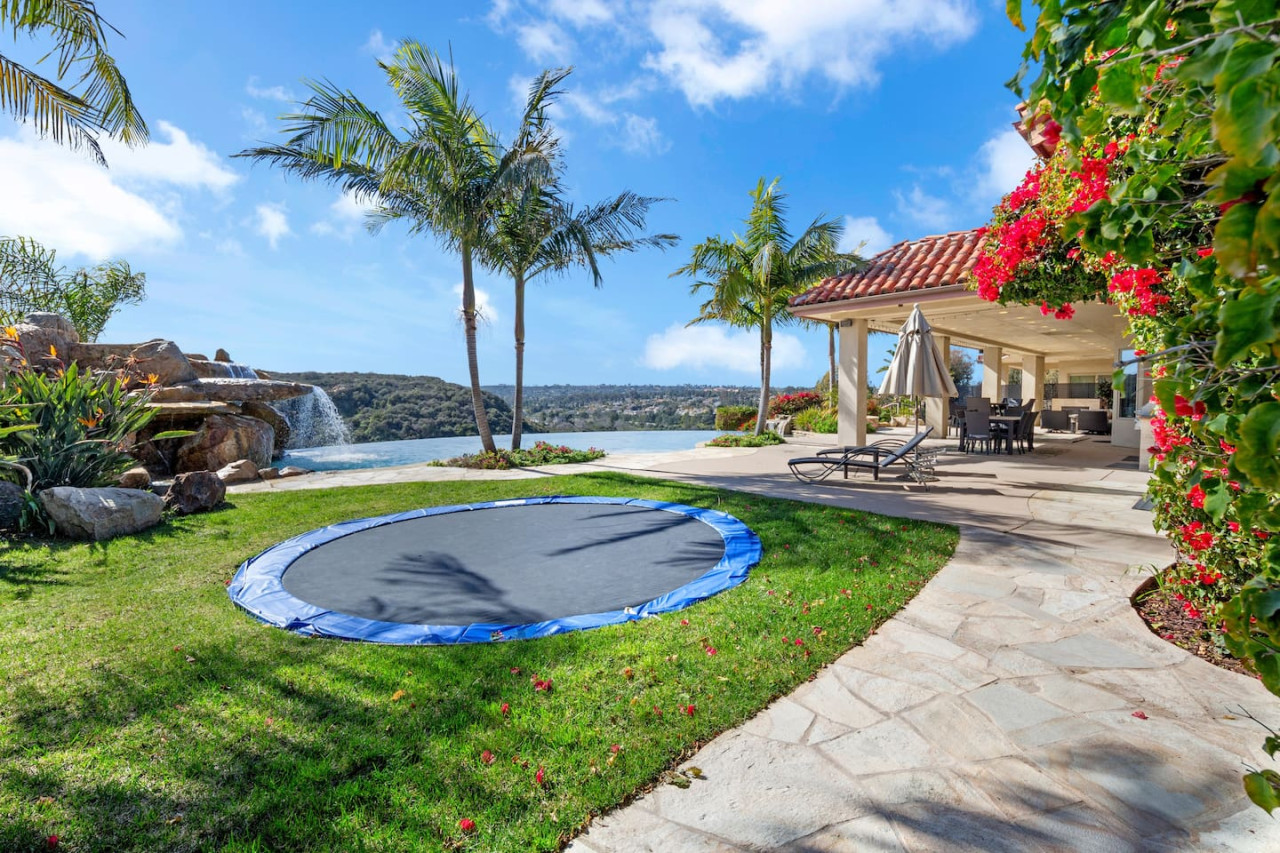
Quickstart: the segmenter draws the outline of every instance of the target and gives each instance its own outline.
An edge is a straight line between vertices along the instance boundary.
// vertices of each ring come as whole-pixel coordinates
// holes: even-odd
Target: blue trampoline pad
[[[758,537],[740,521],[723,513],[676,504],[625,498],[551,497],[432,508],[343,523],[305,533],[263,552],[241,565],[229,588],[233,601],[263,621],[301,634],[399,644],[440,644],[525,639],[622,622],[679,609],[740,583],[762,555]]]

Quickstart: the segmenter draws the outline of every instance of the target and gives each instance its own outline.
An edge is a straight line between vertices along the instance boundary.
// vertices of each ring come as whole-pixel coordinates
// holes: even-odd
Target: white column
[[[933,437],[947,437],[950,419],[949,402],[946,398],[927,397],[925,401],[925,424],[934,428]],[[950,337],[939,335],[934,338],[944,362],[949,368],[950,362]]]
[[[1030,397],[1033,401],[1031,409],[1039,411],[1043,405],[1045,366],[1045,359],[1043,355],[1025,355],[1022,361],[1022,396],[1024,400]]]
[[[982,349],[983,359],[982,396],[987,398],[993,402],[1000,402],[1003,383],[1002,356],[1002,347],[989,346]]]
[[[850,321],[842,321],[839,328],[838,401],[838,430],[837,439],[840,444],[862,446],[866,444],[866,416],[868,368],[867,362],[868,324],[864,318]]]

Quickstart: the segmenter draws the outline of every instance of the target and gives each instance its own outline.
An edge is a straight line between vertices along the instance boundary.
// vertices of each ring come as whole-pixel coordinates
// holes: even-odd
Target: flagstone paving
[[[907,607],[817,676],[740,727],[715,738],[686,763],[703,771],[687,789],[663,785],[616,812],[601,816],[568,849],[574,853],[625,851],[1280,851],[1280,824],[1247,802],[1239,780],[1246,767],[1275,766],[1260,748],[1265,733],[1246,711],[1280,729],[1280,703],[1255,680],[1211,666],[1154,636],[1136,615],[1128,599],[1144,576],[1135,567],[1161,565],[1173,558],[1166,542],[1151,532],[1149,514],[1131,508],[1143,491],[1142,474],[1106,467],[1131,452],[1094,440],[1042,442],[1036,454],[1016,458],[944,456],[939,481],[927,493],[891,482],[799,484],[785,474],[785,461],[797,448],[607,458],[575,471],[617,468],[767,494],[957,523],[962,533],[955,556]],[[362,480],[413,479],[413,472],[358,474]],[[543,471],[502,472],[510,477],[570,473],[565,466]],[[334,474],[327,486],[357,477]]]

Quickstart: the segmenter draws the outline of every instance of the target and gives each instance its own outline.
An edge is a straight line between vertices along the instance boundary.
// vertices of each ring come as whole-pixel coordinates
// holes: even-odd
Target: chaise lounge
[[[819,451],[817,456],[796,458],[787,461],[791,472],[797,479],[806,482],[821,482],[838,470],[848,480],[849,470],[871,470],[874,480],[879,480],[881,472],[898,463],[902,464],[905,476],[922,484],[934,479],[933,469],[939,450],[919,451],[919,446],[932,431],[932,427],[928,427],[922,432],[918,433],[909,440],[887,439],[866,446],[833,448]]]

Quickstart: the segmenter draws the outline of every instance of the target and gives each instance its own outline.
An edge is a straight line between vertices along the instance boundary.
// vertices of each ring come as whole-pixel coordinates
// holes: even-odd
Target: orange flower
[[[3,331],[4,337],[13,340],[18,340],[18,333],[15,326],[6,326]]]
[[[79,418],[79,423],[89,429],[95,428],[99,422],[99,418],[93,417],[95,418]]]
[[[149,385],[154,385],[158,383],[160,377],[154,373],[149,373],[147,379]]]
[[[50,356],[56,359],[58,356],[56,346],[50,344],[49,350]]]

